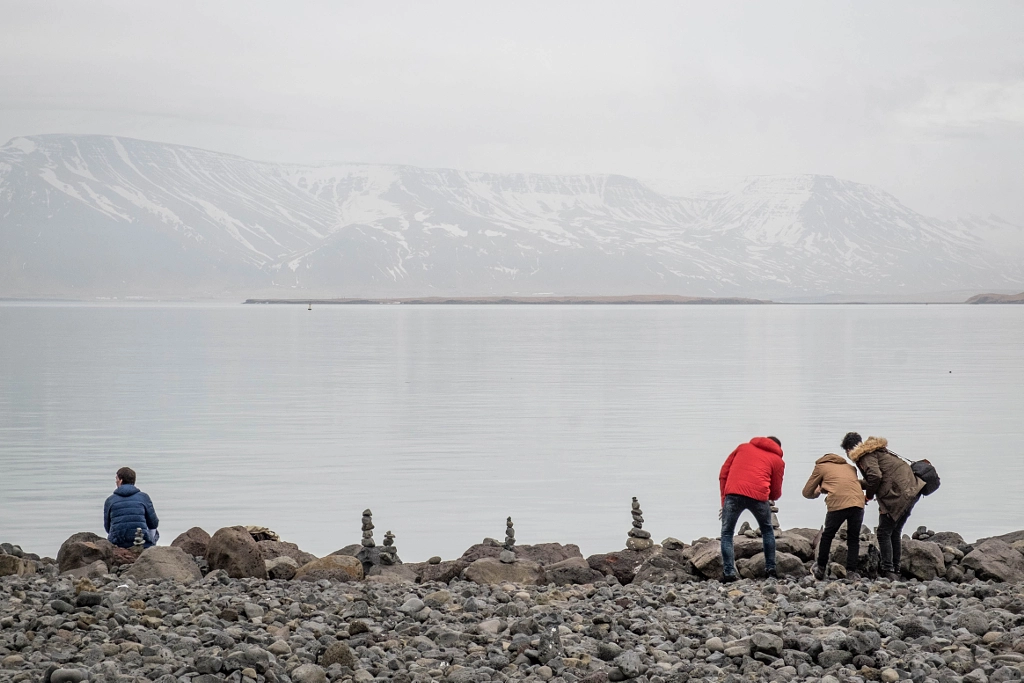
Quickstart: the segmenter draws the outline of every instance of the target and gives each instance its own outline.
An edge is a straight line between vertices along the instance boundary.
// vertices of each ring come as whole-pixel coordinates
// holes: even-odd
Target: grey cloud
[[[1008,149],[1021,146],[1016,90],[1024,80],[1024,5],[1008,2],[972,6],[962,3],[785,3],[728,5],[697,3],[518,3],[501,7],[466,2],[386,4],[228,2],[212,4],[58,3],[5,3],[0,54],[0,138],[48,132],[111,133],[195,145],[260,158],[299,161],[328,159],[535,172],[607,172],[675,178],[720,174],[825,173],[881,185],[906,197],[918,210],[940,214],[995,211],[1024,223],[1024,199],[974,190],[945,168],[976,167],[991,147],[948,143],[948,138],[1001,140]],[[1024,173],[1024,160],[1000,154],[982,172],[992,188]]]

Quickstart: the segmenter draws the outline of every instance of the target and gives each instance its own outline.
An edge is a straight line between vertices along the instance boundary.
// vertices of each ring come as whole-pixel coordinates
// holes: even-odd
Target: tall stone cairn
[[[503,563],[510,564],[514,562],[516,558],[514,550],[515,542],[515,533],[512,518],[508,516],[506,523],[506,530],[505,541],[503,545],[503,549],[499,555],[499,560]]]
[[[361,547],[356,556],[363,565],[364,574],[369,575],[370,570],[381,564],[380,550],[376,546],[373,537],[373,533],[374,525],[372,521],[372,513],[370,509],[365,509],[362,514],[362,530]]]
[[[401,563],[397,556],[397,549],[394,545],[394,535],[389,529],[385,534],[383,545],[380,549],[379,553],[380,563],[383,565],[392,565]]]
[[[373,533],[374,525],[372,521],[372,513],[370,509],[365,509],[362,514],[362,534],[361,545],[365,548],[372,548],[376,546],[373,538]]]
[[[642,526],[644,521],[639,503],[636,497],[633,496],[631,506],[632,524],[632,528],[628,531],[626,545],[627,549],[635,551],[641,551],[649,549],[653,546],[650,532],[643,530]]]

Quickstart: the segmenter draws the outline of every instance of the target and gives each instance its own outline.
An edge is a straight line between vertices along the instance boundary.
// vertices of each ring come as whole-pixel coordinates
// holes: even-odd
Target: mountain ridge
[[[690,296],[773,298],[783,296],[1015,289],[1024,284],[1024,231],[997,218],[935,219],[916,213],[880,188],[825,175],[750,176],[720,191],[668,194],[655,183],[617,174],[566,174],[494,173],[380,164],[321,162],[310,164],[263,162],[199,148],[110,136],[52,134],[11,139],[0,151],[0,296],[203,296],[286,297],[506,296],[553,292],[564,295],[671,294]]]

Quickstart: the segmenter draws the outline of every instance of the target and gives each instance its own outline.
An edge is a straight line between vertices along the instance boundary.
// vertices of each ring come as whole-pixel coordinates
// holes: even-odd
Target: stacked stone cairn
[[[132,550],[136,555],[140,555],[144,549],[145,545],[145,539],[144,534],[141,528],[137,528],[135,533]]]
[[[508,517],[506,521],[506,525],[505,540],[503,545],[503,549],[499,555],[500,562],[507,564],[511,564],[515,562],[516,558],[514,550],[515,542],[515,533],[512,518]]]
[[[781,526],[777,514],[779,509],[774,501],[770,501],[771,521],[774,536],[777,538],[781,536],[782,532]],[[746,520],[741,526],[737,533],[752,538],[758,538],[762,536],[760,528],[753,528]]]
[[[931,540],[935,533],[934,531],[930,530],[925,526],[919,526],[916,530],[912,535],[913,540],[927,541]]]
[[[380,551],[376,546],[373,536],[374,525],[372,521],[372,512],[369,508],[363,511],[361,525],[362,533],[362,537],[360,542],[362,547],[356,556],[363,565],[364,572],[368,574],[370,569],[381,564]]]
[[[631,505],[632,527],[628,532],[628,536],[626,544],[627,549],[635,551],[641,551],[649,549],[653,546],[650,532],[643,530],[642,526],[644,521],[641,508],[637,498],[633,496]]]
[[[401,564],[401,560],[397,556],[397,549],[394,545],[394,535],[389,529],[385,534],[383,545],[379,552],[380,563],[383,565],[390,565]]]

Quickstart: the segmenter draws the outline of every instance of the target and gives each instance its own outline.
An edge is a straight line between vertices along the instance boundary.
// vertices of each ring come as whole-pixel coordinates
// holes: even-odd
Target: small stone
[[[328,646],[321,656],[320,661],[320,665],[325,668],[330,668],[331,665],[336,664],[355,670],[359,668],[359,661],[349,646],[345,642],[337,641]]]
[[[510,564],[515,562],[516,558],[515,553],[507,549],[503,549],[499,555],[499,561],[506,564]]]
[[[291,676],[292,683],[326,683],[327,679],[324,669],[317,665],[311,663],[307,663],[299,666],[292,671]]]
[[[432,556],[427,560],[428,564],[434,565],[438,565],[442,562],[442,558],[439,556]]]
[[[631,537],[627,539],[626,545],[626,549],[638,552],[650,549],[654,544],[651,539],[633,538]]]

